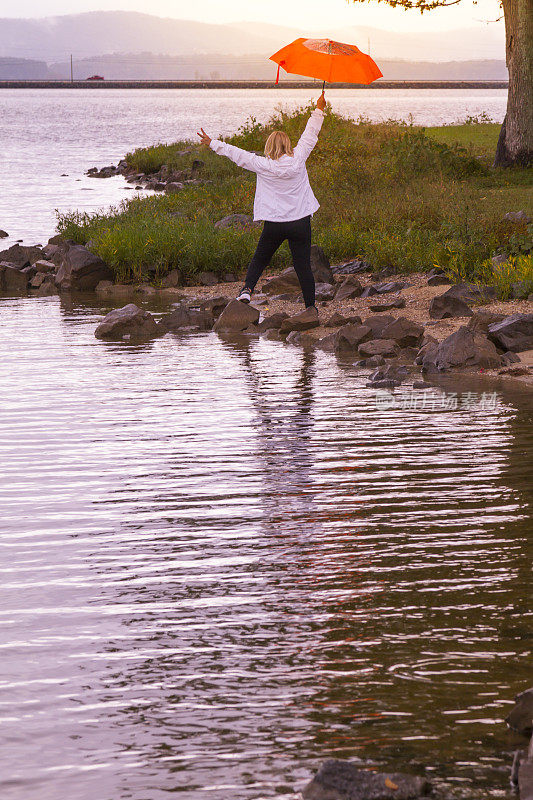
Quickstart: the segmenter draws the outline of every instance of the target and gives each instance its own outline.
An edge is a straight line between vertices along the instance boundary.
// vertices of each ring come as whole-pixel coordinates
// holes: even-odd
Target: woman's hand
[[[209,147],[211,143],[212,139],[206,133],[203,128],[200,128],[201,132],[197,132],[197,134],[200,138],[201,140],[201,144],[202,144]]]
[[[316,107],[321,110],[324,111],[326,107],[326,102],[325,98],[324,91],[323,91],[316,104]]]

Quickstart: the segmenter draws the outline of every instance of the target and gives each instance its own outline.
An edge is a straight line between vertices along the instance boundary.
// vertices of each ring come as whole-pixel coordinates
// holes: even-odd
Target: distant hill
[[[52,77],[45,62],[27,59],[10,57],[4,58],[0,58],[0,80],[34,80],[49,79]]]
[[[131,53],[100,56],[74,62],[74,78],[83,80],[96,73],[108,79],[125,80],[217,80],[230,79],[275,80],[275,65],[265,56],[249,56],[241,58],[221,55],[179,57],[154,55],[150,53],[135,54]],[[413,62],[397,60],[379,60],[384,78],[394,80],[507,80],[505,61],[492,60],[445,62]],[[70,75],[70,63],[66,61],[50,65],[48,71],[49,78],[68,79]],[[296,76],[283,75],[282,79],[294,80]]]
[[[302,30],[276,25],[246,22],[228,25],[221,25],[159,17],[144,13],[120,11],[96,11],[41,19],[0,18],[0,56],[33,59],[56,63],[67,59],[71,52],[76,60],[112,53],[150,53],[175,56],[227,54],[240,56],[270,54],[283,45],[302,35],[325,36],[355,43],[366,51],[370,40],[371,54],[379,58],[413,61],[464,61],[501,59],[504,54],[503,26],[496,25],[448,31],[417,33],[403,33],[356,26],[325,31]]]

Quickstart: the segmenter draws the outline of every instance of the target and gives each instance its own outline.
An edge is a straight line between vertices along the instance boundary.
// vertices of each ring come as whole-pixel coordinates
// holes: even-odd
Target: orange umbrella
[[[276,84],[279,80],[280,67],[283,67],[286,72],[321,79],[325,82],[345,82],[363,84],[369,84],[383,75],[372,58],[358,49],[355,45],[342,43],[327,39],[313,39],[299,38],[270,57],[278,66]]]

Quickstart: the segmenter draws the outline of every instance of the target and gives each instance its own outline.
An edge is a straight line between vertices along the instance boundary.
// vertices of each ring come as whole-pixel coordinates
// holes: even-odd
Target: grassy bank
[[[487,259],[500,248],[517,256],[518,271],[531,270],[531,258],[519,258],[531,245],[533,229],[521,224],[501,222],[505,212],[524,209],[533,215],[532,200],[533,170],[494,170],[490,167],[499,127],[485,122],[425,130],[396,123],[372,124],[365,121],[353,122],[329,112],[317,147],[308,161],[309,177],[322,208],[314,217],[314,241],[325,248],[332,261],[362,256],[378,267],[390,266],[401,271],[426,270],[437,264],[453,271],[458,277],[472,279],[487,273]],[[126,160],[140,172],[157,172],[164,163],[178,170],[190,168],[193,158],[204,160],[202,175],[210,183],[200,186],[188,186],[176,194],[133,198],[107,214],[68,214],[59,216],[58,231],[82,244],[91,239],[91,247],[114,269],[118,281],[142,280],[151,275],[156,281],[171,269],[178,266],[190,282],[198,271],[211,270],[218,273],[243,271],[253,251],[260,231],[215,230],[213,222],[231,213],[252,213],[255,177],[197,144],[187,156],[179,153],[190,145],[190,141],[135,150]],[[250,150],[262,151],[267,134],[274,128],[285,129],[295,142],[306,124],[309,108],[289,115],[280,113],[264,126],[253,120],[227,141]],[[291,262],[285,245],[275,257],[274,266],[281,267]]]

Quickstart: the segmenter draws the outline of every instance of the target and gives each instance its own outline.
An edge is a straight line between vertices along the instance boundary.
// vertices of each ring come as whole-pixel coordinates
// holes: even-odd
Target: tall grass
[[[510,248],[514,238],[526,235],[520,225],[501,225],[502,216],[509,210],[531,209],[532,170],[489,170],[486,159],[476,157],[463,135],[462,143],[437,141],[433,132],[394,122],[372,124],[363,119],[355,122],[330,112],[326,117],[318,146],[307,161],[310,179],[321,206],[314,219],[314,242],[324,247],[332,261],[364,256],[377,267],[389,266],[398,271],[429,270],[436,263],[474,277],[494,250]],[[196,157],[203,161],[204,186],[189,185],[177,194],[135,197],[106,213],[89,214],[69,213],[58,216],[58,232],[80,243],[91,242],[91,246],[113,269],[118,281],[143,280],[155,274],[156,280],[176,266],[190,282],[200,269],[221,273],[244,271],[257,242],[260,230],[218,230],[213,225],[218,219],[232,213],[251,213],[256,178],[215,153],[187,141],[139,149],[127,155],[128,164],[143,172],[156,172],[164,163],[176,169],[188,169]],[[252,151],[261,151],[272,129],[284,129],[294,142],[304,129],[310,108],[304,108],[290,114],[279,111],[265,126],[252,118],[228,142]],[[276,256],[272,266],[281,267],[290,263],[286,246]],[[482,129],[484,125],[465,125],[462,129]]]

